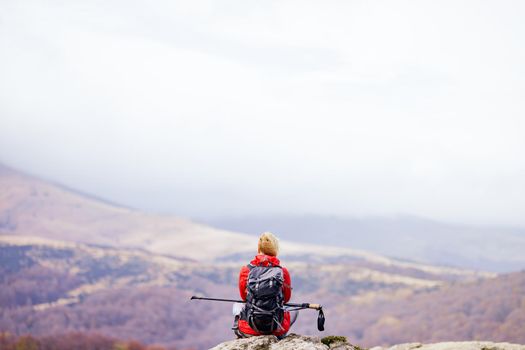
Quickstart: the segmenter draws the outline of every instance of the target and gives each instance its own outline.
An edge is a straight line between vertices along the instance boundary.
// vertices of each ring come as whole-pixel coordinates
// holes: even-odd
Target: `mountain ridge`
[[[256,240],[253,236],[217,229],[177,217],[149,214],[109,205],[68,191],[44,181],[0,169],[0,330],[19,334],[28,333],[40,336],[78,330],[93,331],[126,339],[140,334],[141,341],[185,348],[205,349],[231,337],[231,305],[222,303],[189,302],[190,295],[236,297],[238,271],[256,252]],[[523,341],[518,328],[525,314],[525,272],[504,275],[397,260],[359,250],[295,243],[283,239],[281,259],[291,272],[294,289],[293,302],[314,302],[324,305],[327,332],[346,335],[363,345],[398,344],[408,341],[448,340],[452,336],[459,340],[485,335],[495,341],[500,336],[515,341]],[[303,312],[294,327],[295,332],[317,336],[314,313]],[[426,317],[419,310],[431,310],[433,317]],[[462,322],[460,327],[449,319],[451,315]]]
[[[84,197],[78,193],[6,167],[7,170],[0,171],[0,235],[23,235],[44,237],[59,240],[126,248],[140,248],[158,254],[170,255],[203,261],[226,259],[244,261],[251,258],[252,253],[256,248],[256,239],[247,234],[218,229],[175,216],[151,214],[99,201],[92,197]],[[473,273],[466,270],[398,260],[365,251],[348,248],[325,246],[281,240],[283,256],[304,256],[309,255],[326,259],[346,256],[385,265],[397,265],[401,267],[419,267],[434,270],[442,269],[448,273]]]
[[[189,301],[191,295],[235,298],[237,292],[237,278],[241,264],[236,262],[208,263],[155,255],[148,251],[96,246],[21,236],[0,236],[0,330],[29,333],[40,336],[66,331],[95,331],[125,339],[134,337],[142,331],[144,317],[148,318],[148,328],[158,331],[139,336],[142,342],[203,349],[231,337],[231,304]],[[443,334],[460,339],[469,339],[469,335],[485,334],[494,340],[499,336],[518,341],[523,334],[517,328],[525,318],[525,272],[480,279],[473,276],[457,280],[457,276],[425,274],[416,270],[382,270],[385,266],[370,266],[359,261],[334,262],[319,265],[297,262],[285,263],[292,273],[294,289],[293,302],[315,302],[324,305],[327,332],[345,335],[363,345],[395,344],[413,340],[442,340]],[[322,335],[314,330],[316,314],[304,311],[292,331],[303,334]],[[460,328],[447,317],[457,318],[464,324]],[[431,310],[433,318],[424,317]]]
[[[400,215],[388,217],[351,217],[309,214],[295,215],[276,214],[274,215],[252,215],[212,218],[200,220],[216,227],[250,233],[254,235],[263,228],[280,233],[283,239],[294,240],[300,239],[311,244],[321,244],[331,246],[349,246],[396,259],[408,257],[412,260],[433,265],[452,266],[496,272],[512,272],[525,267],[525,257],[519,253],[525,249],[525,228],[497,226],[480,226],[449,223],[407,215]]]

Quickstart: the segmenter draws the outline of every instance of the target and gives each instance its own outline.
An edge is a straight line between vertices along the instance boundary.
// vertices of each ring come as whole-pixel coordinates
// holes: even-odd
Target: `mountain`
[[[107,247],[33,237],[2,235],[0,239],[0,329],[21,335],[27,333],[37,336],[44,336],[73,331],[95,332],[124,339],[134,338],[146,343],[161,343],[168,346],[205,348],[231,337],[231,304],[189,301],[191,295],[199,295],[237,298],[237,277],[241,264],[237,262],[204,262],[155,254],[143,250]],[[293,272],[294,300],[322,303],[328,313],[334,312],[339,302],[352,303],[368,299],[383,298],[390,295],[405,296],[435,289],[452,281],[473,281],[490,275],[445,273],[439,269],[387,266],[357,259],[335,259],[330,262],[316,263],[292,260],[287,266]],[[296,328],[307,334],[315,331],[315,313],[306,314],[297,324]],[[327,326],[327,331],[338,329],[335,323]]]
[[[191,295],[237,298],[238,270],[256,251],[256,240],[253,236],[222,230],[181,218],[144,213],[103,201],[5,167],[0,167],[0,333],[7,332],[20,336],[27,333],[41,337],[73,332],[93,333],[125,339],[136,339],[146,344],[159,343],[169,347],[205,349],[231,338],[231,304],[188,300]],[[293,302],[310,302],[323,304],[327,318],[326,333],[347,335],[352,342],[369,346],[414,341],[484,338],[494,340],[521,341],[524,313],[525,278],[522,273],[504,275],[417,263],[409,255],[400,260],[349,248],[299,243],[283,240],[281,258],[292,274]],[[316,313],[306,309],[292,329],[303,334],[320,335],[316,329]]]
[[[256,249],[257,240],[248,235],[215,228],[178,217],[146,213],[112,204],[19,172],[4,166],[0,166],[0,235],[36,236],[51,239],[122,248],[136,248],[155,253],[207,262],[216,260],[244,262],[251,258]],[[444,268],[396,259],[391,259],[384,256],[350,248],[344,248],[319,244],[307,244],[281,240],[283,258],[302,261],[306,258],[313,260],[353,259],[378,265],[431,270],[437,273],[468,275],[473,273],[460,269]]]
[[[475,340],[508,341],[525,344],[525,334],[522,329],[525,324],[525,271],[508,274],[504,274],[492,279],[484,279],[473,282],[444,284],[437,288],[399,298],[374,298],[372,302],[361,302],[353,303],[344,308],[335,308],[331,314],[331,321],[339,325],[339,329],[334,329],[333,333],[346,335],[356,343],[368,346],[395,344],[410,342],[433,342]],[[349,322],[349,318],[359,322]]]
[[[63,187],[16,171],[4,166],[0,166],[0,234],[36,236],[54,239],[118,247],[135,247],[158,253],[203,260],[228,254],[232,251],[248,251],[254,240],[244,235],[217,229],[176,217],[150,214],[119,206],[67,189]]]
[[[205,349],[231,338],[231,304],[188,300],[192,294],[236,298],[239,264],[235,262],[218,262],[208,263],[156,254],[137,249],[112,248],[38,238],[0,235],[0,330],[20,335],[29,333],[35,336],[49,336],[73,331],[94,332],[124,339],[136,339],[147,344],[158,343],[172,347]],[[292,272],[295,302],[314,302],[323,304],[326,317],[326,334],[345,334],[353,343],[368,346],[418,341],[423,342],[433,341],[486,339],[525,343],[522,327],[525,321],[525,272],[497,276],[440,274],[433,271],[372,264],[358,260],[336,260],[315,264],[295,261],[287,265]],[[317,313],[307,310],[302,312],[292,330],[302,334],[323,335],[315,329]]]
[[[17,336],[5,332],[0,334],[0,349],[5,350],[102,350],[177,350],[174,348],[166,348],[157,344],[153,345],[146,345],[134,340],[124,340],[98,334],[88,334],[80,332],[72,332],[49,336],[37,337],[29,335]]]
[[[256,234],[262,230],[277,231],[283,239],[294,241],[300,240],[306,243],[361,249],[387,256],[400,258],[407,257],[414,260],[436,265],[453,266],[472,269],[499,272],[512,272],[525,268],[525,255],[520,252],[525,251],[525,229],[521,228],[472,226],[446,223],[410,216],[382,217],[369,217],[359,218],[313,215],[262,215],[258,216],[205,218],[201,220],[215,227],[247,233]]]
[[[223,322],[223,327],[230,322],[229,312],[225,312],[223,308],[196,303],[190,304],[190,296],[197,293],[207,293],[212,291],[221,295],[231,295],[234,289],[231,281],[238,268],[224,266],[220,269],[190,260],[152,254],[141,250],[119,249],[46,239],[15,236],[0,236],[0,331],[6,331],[17,335],[28,334],[41,337],[77,331],[90,332],[123,339],[137,339],[149,344],[156,343],[183,348],[204,348],[211,343],[224,340],[224,335],[213,331],[214,326]],[[209,332],[209,337],[199,337],[196,333],[198,329]]]

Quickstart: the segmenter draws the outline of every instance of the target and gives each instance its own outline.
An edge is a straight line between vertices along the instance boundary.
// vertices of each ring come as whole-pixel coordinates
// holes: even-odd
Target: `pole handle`
[[[313,309],[314,309],[318,310],[322,308],[323,307],[319,304],[308,304],[308,308]]]

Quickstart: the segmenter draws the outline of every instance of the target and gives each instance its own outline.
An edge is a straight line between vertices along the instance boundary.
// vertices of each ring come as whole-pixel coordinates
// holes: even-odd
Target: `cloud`
[[[385,2],[333,1],[322,3],[305,1],[225,2],[80,2],[5,1],[0,12],[0,160],[130,206],[196,216],[254,212],[314,212],[356,215],[407,213],[456,221],[523,225],[525,189],[523,151],[524,73],[522,2]]]

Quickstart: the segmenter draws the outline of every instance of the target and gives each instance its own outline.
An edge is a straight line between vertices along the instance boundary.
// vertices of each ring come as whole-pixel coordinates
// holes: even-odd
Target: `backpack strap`
[[[254,267],[258,266],[269,267],[275,267],[283,269],[282,268],[280,265],[275,265],[270,262],[269,261],[269,265],[267,266],[259,265],[255,265],[251,263],[250,263],[246,265],[249,268],[250,272]]]

